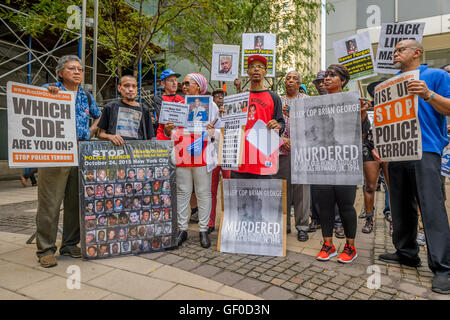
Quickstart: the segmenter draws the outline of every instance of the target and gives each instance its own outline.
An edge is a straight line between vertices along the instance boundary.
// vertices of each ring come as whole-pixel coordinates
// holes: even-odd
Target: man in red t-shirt
[[[231,178],[251,178],[255,179],[262,178],[273,178],[273,175],[277,173],[278,169],[278,153],[274,151],[271,155],[267,156],[260,152],[257,148],[247,141],[247,137],[250,131],[258,120],[262,120],[266,125],[267,129],[272,130],[278,130],[280,135],[284,131],[285,123],[282,113],[282,103],[280,97],[275,93],[264,88],[263,81],[267,73],[267,59],[260,55],[253,55],[248,58],[248,66],[247,73],[250,78],[250,90],[248,120],[245,129],[244,152],[244,161],[237,171],[232,171]]]

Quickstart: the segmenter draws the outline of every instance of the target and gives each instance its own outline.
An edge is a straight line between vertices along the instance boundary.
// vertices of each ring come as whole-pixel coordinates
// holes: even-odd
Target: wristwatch
[[[422,100],[426,101],[424,102],[429,102],[430,101],[434,98],[435,94],[433,91],[430,96],[427,98]]]

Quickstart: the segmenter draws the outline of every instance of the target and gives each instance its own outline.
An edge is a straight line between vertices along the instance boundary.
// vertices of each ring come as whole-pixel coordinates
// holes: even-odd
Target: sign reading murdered
[[[419,79],[419,71],[415,70],[403,73],[380,84],[375,89],[374,126],[373,137],[374,135],[374,146],[380,157],[384,161],[395,161],[418,160],[422,158],[422,143],[420,126],[418,116],[418,95],[409,94],[407,87],[408,81]]]
[[[89,259],[104,258],[121,255],[136,254],[160,250],[176,246],[176,229],[177,225],[176,212],[175,167],[170,161],[173,145],[173,141],[128,141],[123,145],[119,147],[107,141],[80,142],[80,163],[79,167],[80,191],[80,220],[81,248],[83,257]]]
[[[296,105],[291,112],[291,174],[293,184],[361,185],[363,173],[361,146],[361,122],[359,95],[357,91],[318,96],[305,99],[296,99],[291,102]]]
[[[376,61],[375,72],[387,74],[394,74],[399,71],[393,64],[395,46],[402,40],[413,39],[422,42],[422,40],[425,24],[424,22],[412,22],[408,23],[386,23],[382,24]]]
[[[274,179],[270,180],[256,179],[223,179],[223,193],[224,213],[221,220],[221,225],[219,233],[218,251],[223,252],[260,255],[273,256],[286,256],[286,230],[286,192],[285,181]]]
[[[374,72],[373,57],[370,35],[368,31],[354,35],[343,40],[337,41],[333,43],[335,55],[339,63],[347,67],[352,80],[362,79],[374,76]]]
[[[242,41],[241,76],[247,77],[248,61],[248,57],[252,55],[259,55],[264,56],[267,60],[267,73],[266,77],[275,77],[275,63],[276,57],[275,53],[276,43],[276,35],[267,33],[244,33],[242,36]]]
[[[7,82],[8,140],[8,155],[10,167],[51,167],[78,166],[78,158],[75,111],[75,97],[73,92],[69,91],[60,92],[54,96],[45,88],[13,82]]]
[[[238,77],[240,46],[232,45],[225,45],[213,44],[212,55],[211,80],[216,81],[233,81]]]

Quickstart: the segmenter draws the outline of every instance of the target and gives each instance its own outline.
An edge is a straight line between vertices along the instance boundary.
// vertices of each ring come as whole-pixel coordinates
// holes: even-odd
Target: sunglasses
[[[339,76],[333,71],[326,71],[325,73],[325,77],[334,77]]]

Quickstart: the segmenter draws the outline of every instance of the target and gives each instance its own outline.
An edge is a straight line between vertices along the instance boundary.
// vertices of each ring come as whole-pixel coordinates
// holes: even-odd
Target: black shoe
[[[290,234],[291,232],[291,227],[289,226],[287,226],[287,234]]]
[[[341,239],[345,238],[345,234],[343,226],[336,226],[335,229],[335,236],[340,239]]]
[[[208,234],[212,233],[215,229],[215,227],[208,226]]]
[[[420,267],[421,265],[421,261],[419,257],[415,259],[406,259],[401,257],[396,253],[387,253],[379,255],[379,259],[382,261],[395,264],[400,264],[412,267]]]
[[[178,246],[181,246],[183,242],[185,242],[187,239],[187,231],[180,231],[178,234],[177,238],[177,242]]]
[[[297,237],[298,241],[304,242],[308,241],[309,237],[307,232],[303,230],[301,230],[300,232],[299,230]]]
[[[318,229],[320,228],[320,224],[316,221],[312,220],[310,224],[309,225],[307,232],[314,232]]]
[[[432,291],[442,294],[450,294],[450,278],[446,276],[440,275],[435,275],[432,282]]]
[[[198,208],[193,208],[192,210],[191,208],[190,223],[197,223],[199,222],[198,213]]]
[[[209,248],[211,244],[208,234],[208,232],[201,232],[199,233],[200,237],[200,243],[203,248]]]

